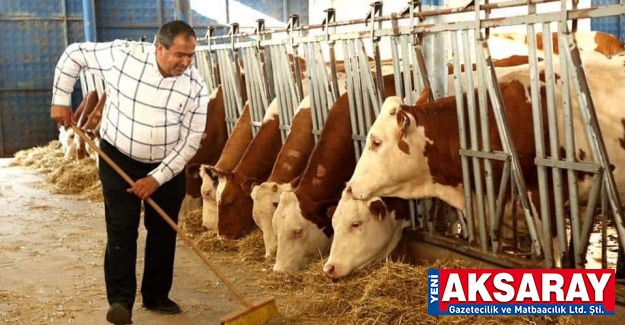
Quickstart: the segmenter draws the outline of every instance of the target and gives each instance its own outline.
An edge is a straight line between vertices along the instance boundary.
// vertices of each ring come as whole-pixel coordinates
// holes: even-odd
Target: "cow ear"
[[[260,184],[262,182],[261,181],[255,178],[251,178],[247,177],[242,183],[241,181],[241,186],[243,190],[246,194],[247,196],[251,196],[251,193],[254,185],[256,184]]]
[[[369,211],[375,216],[378,221],[383,221],[386,216],[387,210],[387,208],[385,204],[380,198],[369,201]]]
[[[292,188],[296,188],[299,184],[301,180],[303,174],[301,175],[300,175],[290,181],[290,184]]]
[[[328,219],[332,219],[334,214],[336,210],[337,205],[332,205],[326,209],[326,214]]]
[[[186,165],[185,172],[186,177],[191,178],[199,178],[200,176],[200,171],[201,165],[199,164],[191,164],[187,166]]]
[[[403,138],[406,136],[408,129],[410,125],[410,120],[407,113],[406,112],[402,110],[398,110],[397,115],[396,113],[399,132],[399,138]]]
[[[400,150],[406,154],[410,154],[410,147],[405,140],[410,124],[410,119],[407,113],[403,110],[399,110],[397,113],[398,133],[397,137],[398,139],[398,145]]]
[[[421,105],[425,104],[429,102],[431,97],[431,88],[429,87],[425,87],[427,88],[424,88],[415,104],[417,105]]]

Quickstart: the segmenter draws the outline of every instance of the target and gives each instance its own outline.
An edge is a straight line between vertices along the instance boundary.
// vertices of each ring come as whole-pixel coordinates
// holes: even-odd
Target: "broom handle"
[[[160,207],[159,205],[150,198],[149,197],[146,201],[178,234],[195,252],[214,273],[243,304],[248,308],[252,308],[253,306],[234,286],[221,272],[214,263],[211,262],[198,247],[176,224]],[[76,125],[72,123],[71,126],[75,133],[79,135],[86,142],[127,182],[132,186],[134,185],[134,181],[88,137]]]

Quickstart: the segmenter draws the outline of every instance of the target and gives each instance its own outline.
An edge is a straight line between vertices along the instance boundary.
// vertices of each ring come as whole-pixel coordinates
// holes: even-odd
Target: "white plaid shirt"
[[[58,106],[69,106],[74,84],[82,69],[102,78],[106,84],[107,99],[105,104],[100,130],[101,137],[122,152],[135,160],[146,163],[160,163],[158,167],[149,173],[162,185],[184,169],[185,164],[197,153],[207,117],[208,92],[205,82],[195,67],[191,66],[181,76],[164,78],[159,71],[155,57],[155,48],[154,44],[118,40],[107,43],[76,43],[69,46],[62,55],[56,67],[53,89],[52,104]]]

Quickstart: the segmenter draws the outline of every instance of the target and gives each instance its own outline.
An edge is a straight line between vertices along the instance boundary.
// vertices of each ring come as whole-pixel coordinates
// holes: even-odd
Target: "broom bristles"
[[[265,324],[272,319],[278,317],[280,314],[274,297],[270,297],[252,304],[251,308],[243,307],[224,316],[220,320],[222,325],[260,325]]]

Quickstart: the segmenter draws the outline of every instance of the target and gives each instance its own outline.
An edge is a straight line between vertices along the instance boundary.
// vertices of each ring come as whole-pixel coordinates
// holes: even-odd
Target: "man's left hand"
[[[127,192],[135,194],[138,197],[143,200],[146,200],[158,189],[159,185],[157,181],[151,176],[147,176],[147,177],[137,180],[131,188],[127,189]]]

